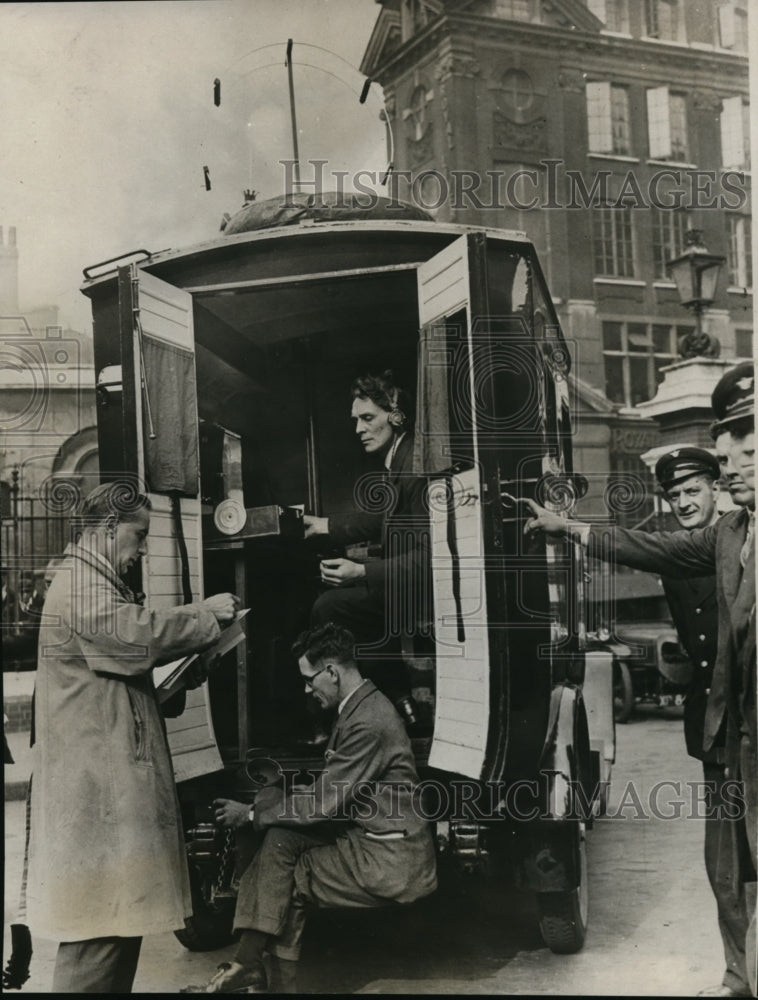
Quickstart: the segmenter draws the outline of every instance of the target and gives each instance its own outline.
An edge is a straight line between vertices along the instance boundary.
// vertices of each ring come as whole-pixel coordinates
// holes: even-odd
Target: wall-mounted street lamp
[[[715,357],[721,352],[718,339],[702,331],[702,311],[714,301],[720,270],[725,261],[725,257],[710,253],[702,241],[702,231],[690,228],[685,235],[685,249],[681,255],[667,262],[666,271],[676,284],[682,305],[695,313],[695,331],[682,337],[679,342],[679,352],[684,357],[708,356]]]

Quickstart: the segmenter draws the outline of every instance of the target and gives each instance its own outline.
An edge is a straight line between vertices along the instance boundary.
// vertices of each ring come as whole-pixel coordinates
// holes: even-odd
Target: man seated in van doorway
[[[361,659],[361,645],[375,645],[416,632],[429,604],[428,557],[429,512],[425,501],[426,482],[412,472],[414,441],[411,417],[413,403],[408,393],[396,384],[391,370],[379,376],[366,375],[353,381],[351,418],[364,451],[383,462],[383,480],[365,478],[355,486],[359,509],[349,514],[333,514],[326,517],[304,516],[305,538],[327,537],[332,544],[342,547],[365,541],[381,541],[381,557],[362,562],[347,558],[325,558],[320,565],[322,582],[329,588],[318,597],[311,612],[311,626],[334,622],[352,630],[358,642],[358,654]],[[386,692],[408,724],[416,722],[416,709],[410,694],[407,672],[400,661],[378,661],[365,657],[361,668]]]
[[[234,925],[242,934],[234,961],[220,965],[215,976],[204,986],[188,986],[182,992],[296,992],[295,974],[307,907],[371,907],[412,902],[431,893],[437,886],[435,853],[428,824],[414,807],[418,778],[410,742],[402,721],[387,698],[369,680],[362,677],[355,660],[353,634],[335,624],[326,624],[301,635],[293,647],[304,684],[324,708],[337,711],[325,755],[325,766],[310,788],[288,790],[271,784],[258,792],[253,806],[225,799],[215,799],[217,823],[240,833],[266,832],[261,846],[241,878]],[[268,976],[261,963],[265,951],[270,955]]]

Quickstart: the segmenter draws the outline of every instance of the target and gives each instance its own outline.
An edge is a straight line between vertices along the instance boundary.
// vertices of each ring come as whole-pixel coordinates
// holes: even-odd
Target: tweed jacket
[[[359,884],[365,889],[384,898],[406,903],[430,893],[436,886],[436,862],[430,831],[413,799],[418,780],[410,742],[403,723],[392,703],[367,679],[349,699],[336,721],[325,752],[325,765],[310,789],[289,791],[276,787],[264,788],[255,799],[254,826],[259,830],[278,825],[308,828],[326,821],[335,821],[339,832],[336,843]]]

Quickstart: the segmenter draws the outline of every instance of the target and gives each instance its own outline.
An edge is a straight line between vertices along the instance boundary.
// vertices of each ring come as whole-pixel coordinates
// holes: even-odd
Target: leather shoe
[[[745,997],[752,996],[748,986],[741,990],[737,990],[722,983],[708,987],[695,994],[700,997]]]
[[[219,965],[216,973],[206,985],[189,985],[180,990],[180,993],[234,993],[239,994],[268,993],[265,974],[261,965],[252,968],[244,966],[236,962],[226,962]]]

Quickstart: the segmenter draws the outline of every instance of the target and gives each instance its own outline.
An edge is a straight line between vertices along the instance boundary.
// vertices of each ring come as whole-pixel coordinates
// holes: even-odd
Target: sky
[[[328,158],[328,169],[383,171],[386,166],[385,125],[378,119],[382,104],[381,87],[374,83],[364,106],[358,100],[364,80],[358,69],[380,7],[372,0],[154,0],[150,2],[2,3],[0,11],[0,226],[18,228],[20,309],[59,304],[62,321],[77,330],[91,331],[88,303],[79,291],[83,267],[139,247],[155,251],[216,238],[223,215],[242,206],[244,188],[254,187],[260,199],[282,193],[284,172],[278,161],[293,155],[285,52],[288,37],[294,39],[293,64],[301,161]],[[221,79],[221,106],[213,106],[213,79]],[[206,192],[203,168],[207,166],[212,190]]]

